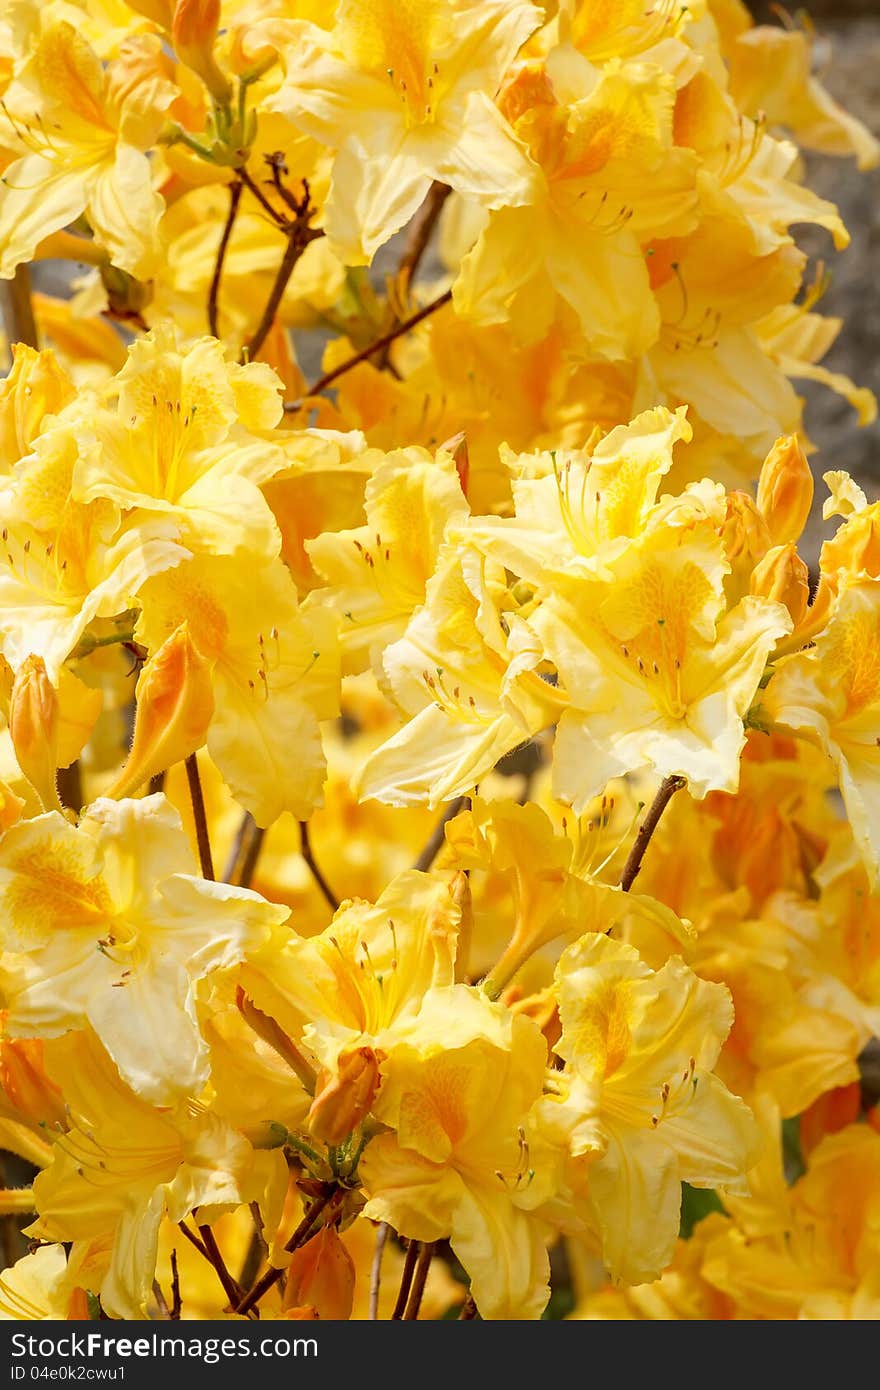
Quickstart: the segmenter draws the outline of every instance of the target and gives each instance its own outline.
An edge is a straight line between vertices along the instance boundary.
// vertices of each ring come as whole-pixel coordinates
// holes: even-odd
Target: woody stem
[[[641,868],[643,859],[649,843],[666,808],[674,793],[686,785],[686,778],[674,775],[665,778],[661,784],[649,809],[640,827],[622,873],[619,886],[625,892],[630,890]]]
[[[313,1202],[284,1248],[289,1252],[295,1251],[309,1239],[314,1224],[336,1194],[336,1188],[332,1186]],[[250,1311],[260,1300],[280,1279],[284,1271],[279,1268],[270,1268],[237,1306],[234,1311],[241,1315]]]
[[[202,878],[213,881],[215,877],[206,813],[196,754],[192,753],[186,758],[185,765],[193,813]]]
[[[447,290],[420,310],[398,324],[390,331],[328,372],[307,389],[305,396],[296,401],[285,403],[285,411],[292,412],[300,409],[303,400],[319,394],[328,386],[363,361],[380,352],[397,338],[408,332],[429,316],[451,301],[453,291]]]
[[[207,313],[210,332],[215,338],[219,337],[218,318],[218,302],[224,264],[244,185],[239,179],[230,185],[229,208],[220,241],[208,296]]]

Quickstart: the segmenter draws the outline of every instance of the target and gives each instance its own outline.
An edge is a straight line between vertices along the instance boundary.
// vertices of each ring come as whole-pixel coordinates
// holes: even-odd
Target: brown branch
[[[451,288],[442,294],[368,346],[344,361],[307,388],[305,395],[296,401],[285,403],[284,411],[291,412],[299,410],[304,401],[319,394],[328,386],[356,366],[382,350],[397,338],[408,332],[429,316],[451,301],[452,293]]]
[[[399,1289],[394,1309],[391,1316],[392,1320],[402,1320],[408,1301],[419,1256],[420,1242],[416,1240],[411,1240],[408,1245]]]
[[[264,829],[257,827],[250,812],[244,812],[223,874],[223,881],[238,886],[249,887],[253,877],[259,855],[266,833]]]
[[[425,872],[430,869],[445,840],[445,829],[448,823],[457,816],[469,801],[467,795],[460,795],[448,804],[413,866],[417,870]]]
[[[299,822],[301,835],[301,854],[312,874],[317,885],[331,908],[335,912],[340,908],[340,902],[333,892],[315,860],[311,845],[308,824],[307,820]]]
[[[429,244],[444,204],[451,191],[449,186],[435,181],[410,224],[407,240],[397,271],[396,303],[405,302],[411,286]],[[392,344],[388,343],[382,351],[377,365],[384,370],[390,367],[390,349]],[[395,311],[392,327],[400,322],[400,315]]]
[[[210,1225],[200,1225],[199,1229],[209,1260],[217,1274],[231,1307],[235,1308],[242,1299],[244,1291],[228,1270]]]
[[[39,348],[38,335],[31,296],[30,274],[27,265],[21,264],[17,268],[12,279],[0,282],[0,291],[2,298],[3,317],[9,344],[20,342],[34,348]]]
[[[238,172],[238,176],[243,184],[257,200],[278,227],[283,229],[286,225],[286,219],[271,203],[262,192],[246,169],[242,167]]]
[[[381,1280],[381,1267],[385,1247],[391,1228],[388,1222],[382,1220],[377,1227],[376,1240],[371,1269],[368,1316],[369,1320],[376,1320],[378,1316],[378,1310]]]
[[[417,1320],[435,1248],[434,1242],[422,1242],[409,1297],[402,1320]]]
[[[325,1192],[313,1202],[291,1237],[285,1245],[286,1251],[293,1252],[306,1242],[316,1221],[335,1196],[337,1190],[335,1186],[329,1186]],[[254,1286],[234,1310],[239,1315],[249,1312],[280,1279],[284,1271],[279,1268],[270,1268]]]
[[[204,879],[214,880],[214,869],[203,794],[199,773],[196,753],[186,757],[185,764],[195,825],[201,872]]]
[[[405,248],[398,269],[399,276],[406,279],[407,286],[414,279],[429,243],[444,204],[451,191],[450,186],[434,181],[423,203],[411,222]]]
[[[282,219],[287,237],[287,245],[261,318],[256,330],[243,352],[244,360],[251,361],[256,358],[272,327],[277,312],[295,266],[310,242],[323,235],[323,231],[315,229],[309,225],[316,211],[311,205],[308,181],[303,178],[302,185],[304,190],[302,198],[298,201],[290,194],[286,201],[295,212],[292,220]]]
[[[668,776],[662,782],[639,830],[621,875],[619,887],[626,892],[630,890],[640,870],[646,850],[666,807],[674,793],[686,785],[686,779],[681,776]]]
[[[477,1310],[475,1301],[471,1292],[468,1292],[460,1313],[458,1320],[475,1320],[477,1317]]]
[[[177,1256],[176,1250],[172,1248],[170,1259],[172,1275],[171,1285],[172,1301],[168,1317],[172,1320],[180,1320],[181,1316],[182,1304]]]
[[[229,187],[230,194],[229,207],[218,249],[208,297],[207,312],[210,333],[216,338],[219,338],[218,317],[218,302],[224,264],[228,247],[242,194],[244,185],[238,178]]]

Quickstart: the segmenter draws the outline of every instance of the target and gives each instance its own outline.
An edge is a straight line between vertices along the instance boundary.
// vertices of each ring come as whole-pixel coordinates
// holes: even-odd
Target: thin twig
[[[199,1230],[202,1237],[209,1260],[215,1269],[230,1305],[234,1308],[240,1302],[244,1291],[228,1270],[213,1232],[209,1225],[200,1225]]]
[[[262,839],[264,832],[258,829],[250,812],[244,812],[223,872],[223,881],[230,884],[242,886],[241,876],[251,850],[252,839],[255,833]]]
[[[403,1320],[417,1320],[435,1248],[434,1242],[422,1242],[409,1297],[403,1316]]]
[[[238,886],[245,887],[250,887],[256,868],[259,856],[265,838],[266,830],[254,824],[247,846],[237,881]]]
[[[430,869],[445,840],[445,830],[448,823],[457,816],[470,799],[465,795],[461,795],[448,804],[413,866],[416,869],[424,872]]]
[[[208,297],[207,312],[210,332],[215,338],[219,337],[218,318],[218,302],[224,264],[228,247],[242,194],[244,185],[239,178],[229,185],[230,194],[229,207],[218,249]]]
[[[477,1316],[477,1308],[472,1293],[468,1292],[460,1313],[458,1320],[475,1320]]]
[[[284,410],[290,412],[298,411],[306,400],[319,394],[332,383],[359,364],[382,350],[389,344],[415,327],[429,316],[451,301],[452,293],[451,289],[445,292],[368,346],[344,361],[307,388],[305,395],[296,401],[285,403]]]
[[[241,181],[253,195],[279,228],[284,228],[286,224],[286,219],[271,203],[265,196],[245,168],[238,169],[238,175]]]
[[[7,338],[10,343],[20,342],[34,348],[39,347],[38,336],[31,296],[30,274],[27,265],[21,264],[17,268],[12,279],[0,282],[0,294],[2,298],[3,317],[6,329]]]
[[[183,1221],[178,1221],[178,1227],[182,1233],[188,1240],[199,1252],[205,1259],[209,1259],[208,1252],[201,1239],[190,1230]]]
[[[402,1320],[408,1300],[419,1255],[420,1242],[411,1240],[407,1249],[400,1285],[394,1309],[391,1316],[392,1320]]]
[[[661,784],[639,830],[621,875],[619,887],[625,892],[630,890],[640,870],[646,850],[667,805],[674,793],[686,785],[686,778],[674,775],[665,778]]]
[[[309,224],[315,213],[310,201],[308,181],[304,179],[302,183],[304,191],[301,201],[290,196],[287,205],[294,209],[293,220],[284,220],[287,239],[287,245],[261,318],[256,330],[243,352],[245,360],[251,361],[256,358],[272,327],[277,312],[295,266],[310,242],[323,235],[323,231],[312,228]]]
[[[172,1275],[171,1287],[172,1295],[172,1301],[169,1316],[170,1320],[180,1320],[181,1316],[182,1304],[177,1256],[176,1249],[172,1249],[170,1259]]]
[[[450,186],[434,181],[421,207],[412,219],[406,244],[398,269],[398,275],[409,284],[415,277],[445,202],[451,191]]]
[[[204,879],[213,881],[215,877],[205,807],[196,754],[194,753],[186,757],[185,764],[195,825],[201,872]]]
[[[411,286],[429,244],[444,204],[451,191],[450,186],[434,181],[421,206],[411,221],[405,247],[397,271],[397,303],[405,303]],[[382,351],[378,364],[382,370],[389,368],[391,342]],[[400,323],[400,316],[395,312],[393,324]]]
[[[381,1280],[381,1268],[385,1246],[391,1229],[388,1222],[382,1220],[377,1227],[376,1240],[371,1269],[368,1316],[370,1320],[377,1320]]]
[[[286,1251],[293,1252],[306,1242],[315,1223],[336,1194],[336,1188],[331,1186],[319,1197],[312,1204],[285,1246]],[[280,1279],[284,1271],[279,1268],[270,1268],[254,1286],[234,1310],[239,1315],[249,1312],[260,1300]]]
[[[307,820],[299,822],[301,835],[301,855],[309,868],[317,885],[331,908],[335,912],[340,908],[340,901],[335,895],[323,875],[315,860],[311,845],[308,824]]]
[[[268,1253],[268,1249],[264,1235],[262,1219],[258,1204],[253,1201],[250,1206],[254,1227],[238,1280],[238,1282],[243,1289],[249,1289],[253,1284],[257,1276],[261,1263]]]

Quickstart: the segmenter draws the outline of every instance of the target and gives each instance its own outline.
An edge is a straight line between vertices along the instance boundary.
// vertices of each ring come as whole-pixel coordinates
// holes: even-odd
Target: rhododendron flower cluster
[[[0,22],[0,267],[10,307],[7,373],[0,387],[0,1142],[6,1154],[0,1212],[20,1257],[0,1272],[0,1319],[880,1318],[880,1114],[861,1065],[880,1029],[880,510],[842,469],[825,472],[827,537],[813,573],[802,540],[815,491],[798,381],[824,382],[868,424],[877,411],[870,392],[821,364],[841,325],[818,312],[824,282],[796,241],[803,223],[825,230],[831,256],[849,241],[837,209],[803,184],[802,148],[880,163],[880,146],[814,76],[808,29],[754,24],[740,0],[338,0],[21,1]],[[76,264],[66,297],[29,291],[43,261]]]

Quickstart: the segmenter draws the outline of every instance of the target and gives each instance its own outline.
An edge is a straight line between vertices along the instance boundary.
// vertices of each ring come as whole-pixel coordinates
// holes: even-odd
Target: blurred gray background
[[[842,334],[824,362],[829,368],[845,373],[880,396],[880,170],[861,174],[853,162],[809,154],[807,181],[818,194],[839,204],[853,243],[844,253],[834,254],[827,236],[802,228],[798,240],[808,251],[824,259],[831,273],[831,284],[819,307],[822,312],[844,318]],[[834,97],[869,127],[875,135],[880,135],[880,0],[809,0],[793,13],[806,13],[814,22],[822,44],[822,78]],[[872,500],[880,496],[880,423],[861,429],[850,406],[825,389],[797,383],[807,400],[806,428],[817,448],[814,462],[817,478],[831,468],[844,468],[855,475]],[[751,6],[761,20],[774,19],[771,5]]]

